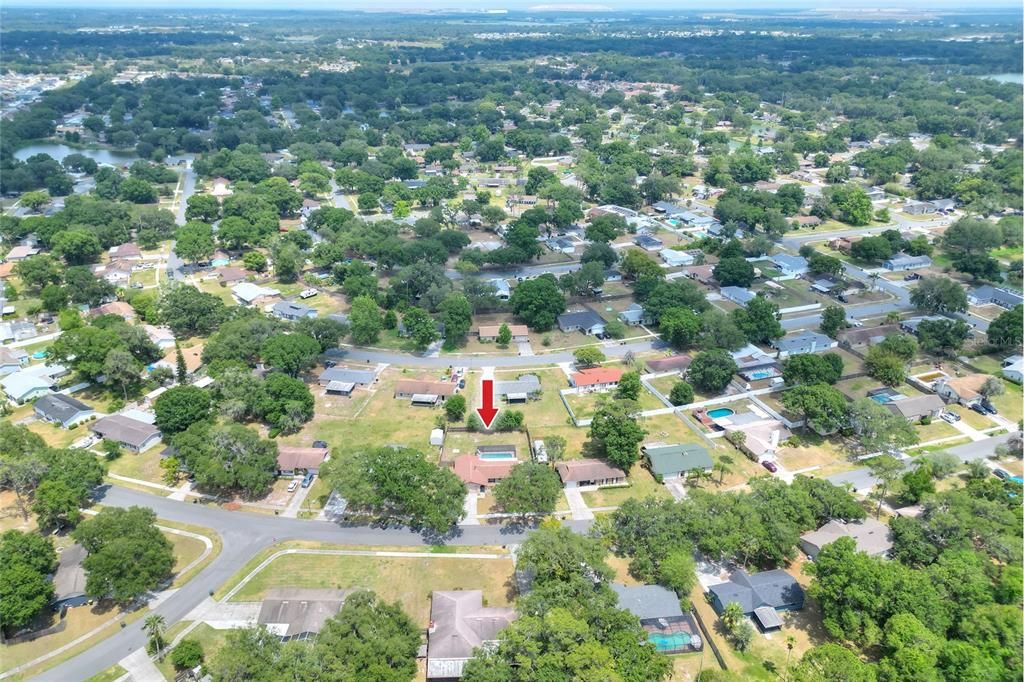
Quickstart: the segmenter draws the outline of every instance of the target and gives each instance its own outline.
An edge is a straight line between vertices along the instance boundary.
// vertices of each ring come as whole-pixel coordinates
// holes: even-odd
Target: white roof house
[[[679,267],[693,264],[695,260],[694,256],[688,252],[665,248],[661,250],[659,254],[666,265],[670,267]]]
[[[232,294],[241,304],[250,305],[262,298],[280,296],[280,291],[272,288],[264,287],[248,282],[242,282],[232,287]]]

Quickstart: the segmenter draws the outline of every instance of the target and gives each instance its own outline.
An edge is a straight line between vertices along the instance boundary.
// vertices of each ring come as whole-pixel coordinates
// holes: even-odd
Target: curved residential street
[[[220,534],[223,545],[221,552],[210,564],[183,586],[172,593],[152,611],[163,616],[169,626],[181,620],[213,592],[233,576],[257,553],[275,543],[288,540],[304,540],[336,544],[372,546],[400,545],[417,546],[443,543],[462,545],[501,545],[521,542],[529,530],[522,527],[492,526],[485,525],[460,527],[442,539],[425,536],[405,528],[378,528],[366,526],[351,526],[322,521],[292,519],[245,512],[233,512],[206,506],[181,502],[120,487],[106,487],[96,501],[104,505],[121,507],[142,506],[152,508],[160,519],[208,528]],[[143,619],[139,619],[78,655],[33,678],[42,681],[62,682],[85,679],[105,670],[145,645],[147,636],[142,632]],[[565,522],[569,527],[581,532],[590,527],[588,522]]]

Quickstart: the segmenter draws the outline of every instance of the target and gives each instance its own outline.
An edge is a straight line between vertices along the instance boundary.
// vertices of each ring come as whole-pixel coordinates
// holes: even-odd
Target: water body
[[[1003,83],[1024,84],[1024,74],[1016,73],[1007,73],[1005,74],[997,74],[982,76],[982,78],[993,80]]]

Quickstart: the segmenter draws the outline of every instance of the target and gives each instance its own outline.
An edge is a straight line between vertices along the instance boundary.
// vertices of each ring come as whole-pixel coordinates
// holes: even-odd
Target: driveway
[[[286,518],[297,518],[298,513],[313,487],[312,484],[307,487],[298,486],[297,490],[293,493],[291,498],[282,514]]]
[[[575,488],[566,488],[564,491],[565,497],[569,506],[572,518],[575,521],[593,520],[594,516],[585,502],[579,489]]]

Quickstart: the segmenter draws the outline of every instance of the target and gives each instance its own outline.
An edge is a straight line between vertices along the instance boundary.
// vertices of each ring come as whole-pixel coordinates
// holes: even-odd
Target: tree
[[[676,406],[689,404],[693,402],[694,394],[693,387],[688,383],[684,381],[677,381],[672,388],[669,397],[670,402]]]
[[[129,177],[122,182],[119,191],[119,195],[122,200],[137,204],[145,204],[156,203],[158,200],[158,195],[156,189],[148,182],[139,178]]]
[[[158,303],[160,319],[167,324],[178,337],[201,336],[210,335],[226,317],[226,307],[220,298],[188,285],[179,284],[171,287],[163,293]]]
[[[777,305],[759,294],[747,303],[745,308],[734,309],[731,314],[736,326],[746,335],[748,341],[756,343],[766,343],[783,336],[784,331],[779,320],[779,309]]]
[[[329,318],[303,318],[295,323],[295,331],[313,338],[318,344],[322,353],[338,346],[342,338],[347,335],[349,328],[345,323]]]
[[[195,386],[186,385],[172,387],[159,396],[155,402],[154,407],[157,427],[165,434],[172,435],[186,430],[190,425],[204,420],[209,416],[211,403],[209,394],[204,390]]]
[[[292,377],[296,377],[302,372],[315,366],[321,350],[320,344],[313,338],[305,334],[297,332],[289,334],[281,334],[270,337],[264,344],[261,351],[262,358],[272,367],[282,370]]]
[[[266,270],[268,262],[266,257],[261,251],[247,251],[243,256],[243,265],[245,269],[257,272],[263,272]]]
[[[40,290],[48,284],[58,285],[63,281],[64,265],[48,254],[39,254],[14,263],[14,272],[21,280],[25,287],[35,290]]]
[[[879,236],[861,238],[850,246],[850,255],[857,260],[867,262],[877,262],[885,260],[893,255],[893,250],[890,241],[884,237]]]
[[[935,488],[931,466],[926,462],[922,462],[915,468],[903,474],[899,491],[899,500],[902,505],[916,505],[924,495],[934,493]]]
[[[465,414],[467,407],[466,401],[464,396],[460,394],[456,394],[447,399],[444,406],[447,419],[453,422],[457,422],[462,420]]]
[[[202,664],[204,659],[204,651],[201,643],[194,639],[187,638],[180,641],[171,652],[170,657],[171,662],[177,670],[190,670]]]
[[[786,678],[795,682],[833,682],[841,680],[843,682],[875,682],[876,678],[873,666],[864,662],[852,651],[838,644],[826,643],[808,650]]]
[[[95,516],[81,523],[72,535],[89,553],[82,563],[86,573],[86,594],[96,598],[109,598],[122,605],[131,603],[158,586],[170,576],[175,562],[172,545],[155,525],[156,513],[147,508],[132,507],[128,508],[104,508]]]
[[[80,506],[83,500],[69,484],[60,480],[43,480],[38,486],[35,491],[32,510],[36,515],[38,525],[42,528],[59,528],[77,525],[81,518]]]
[[[31,210],[36,211],[50,201],[48,194],[42,191],[30,191],[22,194],[20,198],[20,203]]]
[[[411,338],[417,350],[423,351],[438,339],[439,335],[436,324],[427,312],[421,308],[411,307],[404,313],[402,321],[407,335]]]
[[[755,275],[753,266],[745,259],[741,257],[735,257],[733,258],[723,258],[715,267],[713,271],[714,278],[723,286],[729,286],[748,287],[753,283]]]
[[[843,269],[843,262],[838,258],[830,256],[814,251],[812,246],[812,251],[808,258],[808,266],[811,273],[818,274],[825,274],[835,276],[839,276]]]
[[[746,342],[746,337],[736,324],[734,318],[719,310],[713,308],[703,312],[700,317],[700,334],[697,346],[705,348],[718,348],[733,351],[740,349]]]
[[[1005,393],[1005,385],[1001,379],[994,376],[989,376],[979,389],[979,393],[987,400]]]
[[[472,326],[472,307],[467,297],[463,294],[454,292],[447,295],[441,304],[440,311],[445,330],[446,343],[452,347],[462,343],[466,338]]]
[[[207,672],[216,680],[252,680],[256,682],[270,682],[286,672],[277,670],[280,664],[282,644],[279,637],[261,626],[253,628],[236,628],[228,631],[225,644],[206,665]],[[286,674],[296,674],[295,669]]]
[[[857,437],[857,445],[866,452],[888,452],[904,448],[917,443],[919,439],[916,429],[905,418],[892,412],[882,405],[868,398],[856,400],[851,404],[849,418],[850,425]]]
[[[836,338],[839,331],[847,327],[846,316],[846,310],[840,306],[834,305],[828,305],[822,313],[822,317],[820,325],[821,332],[832,338]]]
[[[176,231],[174,250],[175,254],[184,260],[194,264],[199,262],[208,260],[212,255],[215,249],[212,229],[209,224],[196,221],[190,221]]]
[[[113,329],[90,326],[75,329],[61,335],[50,349],[49,357],[58,361],[65,362],[86,380],[95,380],[103,373],[105,360],[109,353],[115,350],[124,349],[124,342]]]
[[[103,366],[103,373],[108,384],[122,388],[124,401],[128,400],[129,389],[136,386],[140,380],[141,365],[135,359],[129,351],[115,348],[107,353]]]
[[[938,319],[940,320],[924,320],[917,326],[918,338],[921,348],[928,352],[940,354],[954,355],[961,347],[970,334],[970,327],[962,320]]]
[[[194,194],[187,199],[185,218],[189,221],[200,221],[208,223],[212,223],[220,218],[220,204],[216,197],[209,194]]]
[[[0,535],[0,622],[3,628],[14,631],[30,622],[51,603],[54,591],[53,582],[47,577],[55,568],[57,563],[56,554],[49,538],[36,533],[26,533],[16,530],[10,530]]]
[[[903,360],[880,345],[870,347],[865,360],[865,369],[868,375],[882,382],[888,386],[897,386],[904,381],[906,374],[906,364]]]
[[[1001,228],[986,220],[973,217],[965,217],[960,219],[947,229],[942,238],[942,246],[953,255],[962,256],[985,255],[992,249],[1001,245],[1003,240]]]
[[[1011,310],[1001,313],[988,327],[987,334],[989,343],[1000,348],[1009,348],[1021,346],[1024,327],[1024,305],[1017,305]]]
[[[615,240],[619,235],[624,233],[628,230],[628,226],[624,218],[618,215],[612,214],[596,216],[586,228],[586,239],[592,242],[608,243]]]
[[[421,634],[417,625],[402,609],[399,602],[389,604],[382,601],[371,591],[358,591],[347,597],[340,612],[325,623],[316,640],[313,655],[322,667],[325,679],[357,679],[378,682],[406,682],[414,677],[416,670],[416,655],[420,645]]]
[[[546,514],[553,511],[562,491],[562,484],[557,474],[550,466],[533,462],[524,462],[513,467],[510,474],[495,485],[493,491],[496,502],[503,512],[519,515],[534,513]]]
[[[876,517],[880,514],[883,502],[893,483],[904,469],[904,464],[894,456],[889,454],[883,454],[866,461],[872,475],[880,480],[872,494],[879,500],[876,510]]]
[[[210,427],[207,423],[201,422],[174,437],[172,442],[194,476],[200,487],[216,491],[237,490],[247,495],[253,496],[264,494],[274,480],[277,467],[278,446],[274,441],[261,439],[258,433],[239,424],[230,423],[223,426]]]
[[[51,243],[53,253],[63,258],[70,265],[82,265],[95,262],[103,251],[101,243],[95,234],[85,229],[70,229],[61,232],[54,236]]]
[[[696,313],[689,309],[680,307],[666,309],[661,315],[659,322],[659,329],[662,339],[677,349],[684,349],[696,344],[700,333],[701,325],[701,319]]]
[[[873,208],[869,198],[862,188],[856,185],[846,184],[832,186],[826,189],[825,195],[830,204],[837,212],[837,217],[841,221],[854,226],[866,225],[871,222]]]
[[[638,401],[642,388],[639,372],[634,371],[624,373],[620,379],[616,392],[616,399]]]
[[[841,356],[835,353],[826,353],[821,355],[810,353],[806,353],[788,357],[783,364],[783,378],[786,384],[790,386],[805,384],[835,384],[842,375],[843,363]]]
[[[507,432],[521,429],[525,422],[525,416],[521,411],[511,410],[503,410],[494,422],[493,427],[496,431],[502,431]]]
[[[802,416],[806,428],[810,428],[822,435],[831,434],[846,424],[848,410],[845,396],[834,387],[824,384],[815,384],[797,386],[783,393],[780,401],[787,409]]]
[[[965,288],[955,280],[943,277],[924,277],[911,293],[911,303],[919,309],[929,314],[940,314],[960,312],[966,312],[968,304]]]
[[[365,296],[358,296],[353,300],[351,309],[349,313],[352,341],[358,345],[368,345],[376,342],[382,327],[382,321],[378,305],[371,297]]]
[[[712,349],[697,354],[687,370],[687,378],[694,387],[703,393],[714,395],[720,394],[728,385],[738,368],[734,360],[724,349]]]
[[[501,323],[496,340],[497,344],[504,347],[509,345],[513,336],[507,323]]]
[[[412,527],[443,534],[462,517],[465,486],[450,470],[438,468],[415,449],[386,447],[358,452],[349,457],[332,459],[325,465],[321,476],[349,502],[349,508],[357,511],[406,520]]]
[[[598,346],[585,346],[574,351],[574,359],[577,366],[582,367],[594,367],[606,361],[606,356]]]
[[[515,288],[510,299],[510,303],[513,313],[522,318],[529,326],[537,331],[547,331],[554,325],[558,316],[565,312],[566,306],[565,298],[559,290],[555,278],[548,273],[535,279],[524,281]]]
[[[153,614],[146,617],[144,621],[143,628],[149,638],[147,647],[156,651],[158,659],[162,659],[165,642],[163,638],[166,622],[163,616],[157,614]]]
[[[606,243],[600,242],[595,242],[590,244],[585,248],[581,257],[581,263],[597,262],[606,268],[610,267],[616,263],[618,259],[618,255],[614,248]]]
[[[603,403],[597,409],[590,425],[589,436],[607,460],[627,472],[639,458],[639,446],[647,432],[635,421],[630,403],[617,401]]]

